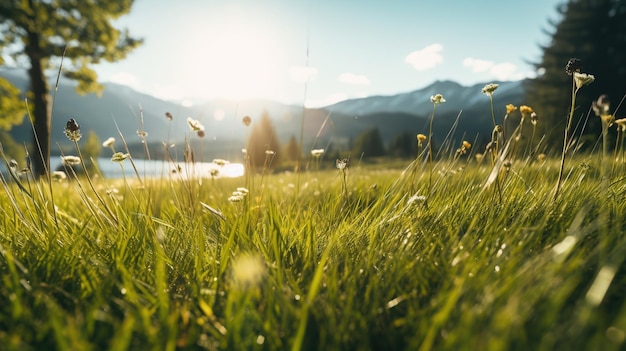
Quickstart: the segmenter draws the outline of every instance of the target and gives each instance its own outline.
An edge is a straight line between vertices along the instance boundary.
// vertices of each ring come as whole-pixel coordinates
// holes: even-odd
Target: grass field
[[[24,183],[25,191],[10,182],[1,198],[0,277],[0,348],[11,350],[263,349],[324,350],[336,349],[489,350],[623,349],[626,327],[626,264],[624,179],[617,179],[604,188],[592,156],[572,161],[560,198],[552,200],[558,169],[557,161],[515,162],[501,173],[502,202],[494,185],[484,188],[492,167],[461,159],[455,164],[436,162],[432,196],[426,198],[428,171],[425,163],[412,163],[404,170],[354,165],[345,172],[346,190],[339,170],[251,178],[248,195],[231,193],[245,184],[245,178],[196,181],[164,178],[149,180],[93,180],[104,203],[98,201],[84,180],[55,182],[51,196],[45,183]]]
[[[364,164],[353,159],[351,166],[338,160],[334,169],[312,167],[304,173],[248,174],[240,178],[180,179],[175,173],[152,179],[136,178],[126,154],[112,156],[125,167],[127,177],[118,181],[83,175],[73,179],[35,181],[29,176],[3,178],[0,199],[0,350],[422,350],[623,350],[626,337],[626,181],[624,157],[607,158],[607,150],[565,158],[514,157],[511,138],[504,148],[477,160],[468,142],[446,156],[391,163]],[[76,140],[76,130],[68,130],[68,138]],[[431,147],[424,144],[422,156]]]

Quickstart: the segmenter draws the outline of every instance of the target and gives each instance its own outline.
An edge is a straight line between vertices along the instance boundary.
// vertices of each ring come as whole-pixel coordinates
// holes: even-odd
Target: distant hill
[[[57,144],[64,145],[68,143],[63,133],[66,121],[70,118],[76,118],[84,134],[93,129],[102,141],[111,136],[119,138],[115,123],[130,144],[139,144],[140,140],[136,133],[141,127],[140,113],[143,115],[143,128],[148,134],[149,143],[156,149],[167,139],[180,145],[186,139],[193,141],[198,138],[190,133],[186,122],[187,116],[200,120],[206,128],[206,136],[203,142],[207,157],[240,157],[240,151],[244,144],[245,129],[241,122],[242,116],[249,115],[253,121],[259,118],[264,111],[273,119],[278,138],[284,143],[292,136],[299,138],[303,111],[301,106],[286,105],[264,100],[231,101],[227,100],[211,100],[188,107],[138,92],[126,86],[106,82],[102,97],[92,94],[82,96],[76,93],[74,82],[61,78],[54,105],[52,137],[53,151],[58,150]],[[403,132],[414,134],[427,132],[429,118],[432,112],[430,96],[439,93],[443,94],[447,102],[438,106],[434,124],[434,140],[442,140],[451,130],[460,113],[454,139],[473,139],[478,135],[484,140],[489,137],[492,124],[488,98],[481,93],[484,83],[466,87],[451,81],[437,81],[421,89],[405,93],[387,96],[376,96],[346,100],[326,107],[304,110],[305,151],[315,147],[325,147],[331,141],[338,147],[346,147],[350,141],[369,128],[379,128],[384,142],[389,143],[394,137]],[[501,85],[494,95],[496,118],[500,122],[504,113],[504,106],[509,103],[519,105],[523,103],[523,81],[513,82],[497,82]],[[24,71],[10,70],[0,70],[0,76],[5,77],[22,90],[26,90],[28,82]],[[31,128],[28,122],[10,131],[18,142],[29,142],[31,138]],[[172,113],[175,119],[170,123],[165,117],[166,112]],[[51,76],[49,80],[52,87],[57,76]]]

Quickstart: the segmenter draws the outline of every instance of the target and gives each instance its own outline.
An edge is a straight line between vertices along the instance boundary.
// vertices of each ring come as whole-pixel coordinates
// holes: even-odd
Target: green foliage
[[[393,138],[389,145],[388,149],[391,156],[406,158],[415,157],[417,153],[417,143],[416,134],[412,134],[408,132],[403,132]]]
[[[576,100],[574,127],[582,119],[586,119],[590,110],[592,101],[596,99],[602,94],[607,94],[612,101],[612,111],[616,108],[619,102],[626,94],[625,82],[626,78],[626,51],[622,48],[626,47],[626,3],[622,1],[604,0],[571,0],[558,8],[561,17],[557,23],[552,23],[551,40],[548,45],[542,47],[543,53],[541,60],[534,65],[539,69],[545,70],[543,74],[530,81],[526,87],[526,96],[527,104],[534,108],[544,122],[540,134],[545,132],[548,136],[547,140],[557,148],[562,145],[563,131],[571,100],[571,77],[565,74],[565,66],[570,58],[580,58],[583,66],[582,72],[592,74],[597,78],[596,82],[583,89]],[[600,135],[601,121],[591,111],[585,132],[594,140]]]
[[[27,113],[25,102],[21,100],[20,91],[4,78],[0,78],[0,129],[9,130],[15,125],[21,124]]]
[[[77,91],[82,93],[95,92],[99,93],[102,88],[97,82],[96,75],[89,65],[100,63],[103,60],[112,62],[125,58],[128,53],[141,44],[141,41],[130,36],[127,31],[115,28],[113,24],[116,19],[130,11],[133,0],[71,1],[55,1],[34,0],[30,1],[5,1],[0,4],[0,55],[10,54],[15,61],[30,61],[29,75],[33,98],[33,125],[40,149],[32,152],[35,175],[42,175],[48,167],[50,150],[51,99],[49,95],[49,88],[44,72],[51,67],[52,58],[65,58],[64,74],[71,79],[78,80]]]
[[[295,136],[291,136],[287,144],[284,149],[285,149],[285,156],[286,154],[288,160],[291,161],[298,161],[300,158],[302,154],[298,141],[297,141]]]
[[[81,146],[82,154],[85,159],[85,163],[88,170],[93,173],[97,164],[93,164],[95,162],[97,163],[97,159],[101,152],[102,148],[100,140],[94,130],[90,130]]]
[[[24,145],[20,145],[19,143],[15,142],[9,133],[5,131],[0,131],[0,144],[7,159],[13,159],[17,161],[19,165],[24,166],[26,165],[26,153]]]
[[[352,149],[352,153],[353,157],[358,158],[362,155],[365,157],[374,157],[383,156],[386,154],[379,128],[371,128],[361,134],[357,138],[354,142]]]
[[[253,122],[251,135],[249,136],[248,151],[252,166],[259,170],[279,166],[281,162],[281,151],[282,149],[277,137],[276,132],[268,113],[264,112],[258,122]],[[274,154],[270,156],[269,152],[274,152]]]

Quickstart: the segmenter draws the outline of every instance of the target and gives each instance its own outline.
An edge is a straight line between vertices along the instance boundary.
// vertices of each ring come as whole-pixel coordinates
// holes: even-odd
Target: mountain
[[[458,112],[462,110],[481,110],[488,105],[488,97],[481,93],[484,83],[477,84],[467,87],[452,81],[437,81],[421,89],[389,96],[373,96],[342,101],[326,107],[324,109],[348,115],[358,115],[377,113],[402,113],[420,115],[426,115],[431,113],[433,108],[430,97],[438,93],[442,94],[446,100],[446,103],[439,105],[436,110],[441,113]],[[499,103],[503,106],[509,103],[519,105],[523,96],[523,81],[510,81],[508,82],[494,82],[500,85],[494,96],[495,103]]]
[[[129,87],[113,83],[105,83],[105,89],[100,97],[94,94],[81,96],[75,92],[75,83],[61,77],[54,101],[52,136],[53,152],[58,152],[57,144],[67,146],[68,142],[63,133],[68,118],[76,118],[85,136],[92,129],[102,141],[111,136],[119,140],[115,122],[129,144],[136,145],[135,150],[144,149],[136,132],[141,128],[147,132],[151,150],[160,151],[162,142],[168,140],[179,145],[184,141],[199,141],[195,134],[190,133],[186,121],[187,117],[199,120],[205,127],[207,136],[202,140],[206,158],[213,157],[225,158],[240,157],[246,132],[241,120],[244,115],[252,116],[253,124],[265,111],[272,118],[279,140],[285,143],[292,136],[299,138],[302,127],[305,135],[304,149],[324,147],[332,141],[336,148],[347,148],[351,140],[369,128],[379,128],[384,142],[388,143],[400,133],[427,133],[429,120],[433,107],[429,97],[440,92],[447,101],[438,106],[433,126],[435,140],[442,140],[452,130],[454,140],[461,138],[486,140],[490,135],[492,124],[488,97],[480,92],[484,84],[478,84],[467,87],[452,81],[438,81],[418,90],[389,96],[376,96],[347,100],[321,108],[303,110],[301,106],[286,105],[266,100],[233,101],[229,100],[208,100],[193,106],[183,106],[177,102],[166,101],[136,91]],[[519,105],[523,103],[523,81],[513,82],[498,82],[500,86],[494,95],[496,118],[500,122],[504,113],[504,106],[509,103]],[[0,70],[0,74],[24,91],[29,85],[24,71],[10,70]],[[12,136],[19,142],[31,142],[31,125],[27,122],[11,130]],[[167,111],[175,117],[170,123],[165,117]],[[48,78],[52,86],[56,81],[56,74]]]

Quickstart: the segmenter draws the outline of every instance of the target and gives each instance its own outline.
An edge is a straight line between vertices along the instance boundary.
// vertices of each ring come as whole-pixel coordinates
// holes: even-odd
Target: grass
[[[558,160],[531,164],[515,163],[501,181],[503,200],[500,204],[493,189],[483,187],[492,167],[464,161],[463,170],[437,174],[427,207],[411,194],[410,170],[353,166],[348,171],[346,193],[337,170],[302,174],[303,184],[296,198],[294,174],[266,175],[241,202],[228,202],[231,192],[242,185],[243,179],[219,179],[201,186],[195,181],[144,180],[143,187],[135,181],[94,180],[94,185],[114,215],[110,215],[90,192],[81,191],[74,180],[54,184],[56,223],[45,184],[30,181],[31,197],[13,183],[5,183],[0,226],[0,302],[0,343],[9,350],[215,349],[386,349],[437,350],[622,349],[626,327],[626,264],[624,179],[616,179],[607,191],[601,191],[598,168],[573,165],[557,202],[552,202],[553,183],[558,173]],[[428,173],[423,163],[416,181],[419,194],[428,194]],[[439,161],[434,170],[449,170],[447,161]],[[578,163],[594,160],[580,156]]]
[[[241,178],[181,179],[176,173],[153,179],[138,177],[109,180],[84,174],[56,182],[33,179],[27,171],[20,175],[15,168],[0,183],[0,349],[13,350],[339,350],[555,350],[624,350],[626,337],[626,218],[624,158],[613,158],[608,179],[606,157],[576,153],[576,144],[563,151],[562,158],[513,158],[517,130],[509,135],[508,143],[478,162],[466,141],[454,154],[455,146],[448,139],[437,157],[423,153],[412,162],[342,163],[343,169],[320,168],[318,163],[311,172],[250,175]],[[120,164],[133,158],[121,153]],[[0,154],[8,167],[12,166],[0,148]]]

